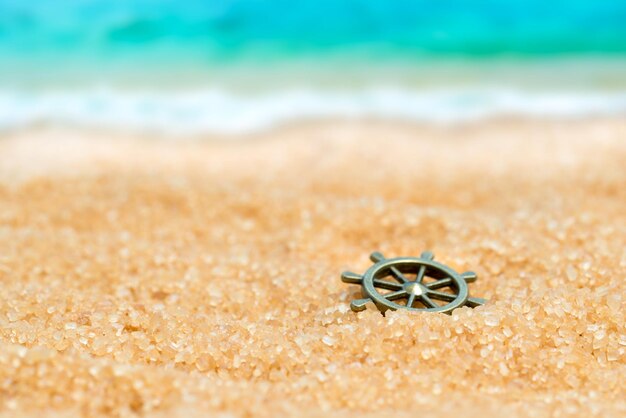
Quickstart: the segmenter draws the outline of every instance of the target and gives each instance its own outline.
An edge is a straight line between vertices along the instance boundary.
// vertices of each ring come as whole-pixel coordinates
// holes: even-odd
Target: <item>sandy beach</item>
[[[243,138],[168,139],[42,127],[0,137],[0,416],[341,416],[502,417],[585,416],[624,417],[626,408],[626,120],[609,118],[552,121],[495,120],[450,127],[367,121],[324,121],[296,124]],[[457,309],[452,315],[396,312],[383,316],[371,306],[357,315],[348,306],[360,290],[339,281],[342,270],[366,271],[372,250],[391,256],[416,256],[427,249],[457,271],[475,270],[480,278],[470,286],[472,295],[490,300],[484,307]]]

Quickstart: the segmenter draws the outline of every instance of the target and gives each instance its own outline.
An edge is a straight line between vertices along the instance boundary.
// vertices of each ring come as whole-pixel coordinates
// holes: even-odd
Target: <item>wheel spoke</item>
[[[407,283],[409,280],[395,267],[390,267],[390,270],[395,278],[402,283]]]
[[[399,290],[404,289],[402,285],[398,283],[386,281],[384,280],[374,279],[373,281],[374,287],[379,288],[390,290]]]
[[[434,282],[428,283],[425,284],[426,287],[433,290],[445,287],[452,285],[453,281],[451,278],[443,278],[445,279],[441,279]]]
[[[467,283],[471,283],[477,280],[477,275],[476,273],[471,271],[468,271],[461,274],[461,275],[463,278]]]
[[[370,254],[370,260],[376,263],[381,261],[385,259],[385,257],[379,252],[374,252]]]
[[[364,298],[362,299],[357,299],[352,301],[350,305],[352,310],[356,312],[362,311],[366,309],[366,304],[373,301],[369,298]]]
[[[345,283],[356,284],[361,284],[362,280],[362,276],[356,273],[355,273],[347,271],[343,272],[341,276],[341,280]]]
[[[477,298],[471,297],[467,299],[466,305],[473,308],[484,304],[488,301],[487,300],[482,298]]]
[[[426,266],[424,265],[421,266],[416,278],[416,282],[421,283],[423,282],[424,275],[426,270]]]
[[[392,292],[382,295],[385,299],[390,300],[390,301],[400,299],[406,296],[406,294],[407,294],[405,290],[397,290],[399,291]]]
[[[415,299],[416,295],[412,293],[411,293],[407,301],[407,302],[406,306],[410,308],[413,306]]]
[[[445,301],[452,301],[456,299],[456,295],[451,294],[432,290],[428,291],[428,295],[434,299]]]
[[[430,261],[434,259],[434,255],[432,252],[428,251],[424,251],[419,257],[425,260],[429,260]]]
[[[421,301],[428,307],[433,308],[437,308],[440,306],[436,303],[429,297],[425,294],[422,294],[421,297]]]

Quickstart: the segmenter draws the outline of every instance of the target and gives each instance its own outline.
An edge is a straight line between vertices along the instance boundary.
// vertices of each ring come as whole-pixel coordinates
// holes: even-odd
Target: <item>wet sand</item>
[[[217,416],[355,416],[583,416],[624,417],[626,404],[626,121],[615,120],[573,121],[491,121],[463,127],[426,127],[378,122],[320,122],[287,127],[241,140],[166,140],[45,128],[1,137],[0,141],[0,416]],[[342,270],[366,271],[370,252],[377,250],[389,256],[418,255],[426,248],[457,271],[475,270],[480,278],[470,285],[470,295],[490,299],[484,307],[458,309],[451,315],[390,311],[384,318],[372,306],[357,315],[348,308],[359,289],[339,281]]]

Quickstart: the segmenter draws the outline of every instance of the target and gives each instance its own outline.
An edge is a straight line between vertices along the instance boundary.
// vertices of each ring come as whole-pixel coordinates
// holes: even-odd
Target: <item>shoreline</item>
[[[605,79],[607,89],[543,89],[513,88],[500,85],[412,89],[405,86],[390,84],[371,85],[361,90],[351,86],[336,90],[309,86],[243,93],[217,87],[173,91],[155,90],[121,90],[113,88],[97,87],[82,90],[0,91],[0,133],[44,125],[111,130],[122,132],[179,137],[211,134],[240,135],[269,130],[300,121],[341,120],[363,121],[371,119],[440,125],[450,125],[504,118],[525,118],[573,120],[579,118],[622,117],[626,112],[626,90],[617,88]]]

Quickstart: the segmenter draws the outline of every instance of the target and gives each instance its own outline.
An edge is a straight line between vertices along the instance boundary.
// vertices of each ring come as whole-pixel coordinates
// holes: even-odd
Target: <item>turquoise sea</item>
[[[12,130],[40,123],[57,123],[157,131],[187,132],[252,130],[299,118],[368,116],[446,122],[503,114],[567,117],[591,114],[626,114],[626,2],[622,0],[467,0],[463,1],[387,0],[238,0],[224,1],[174,0],[0,0],[0,130]]]

